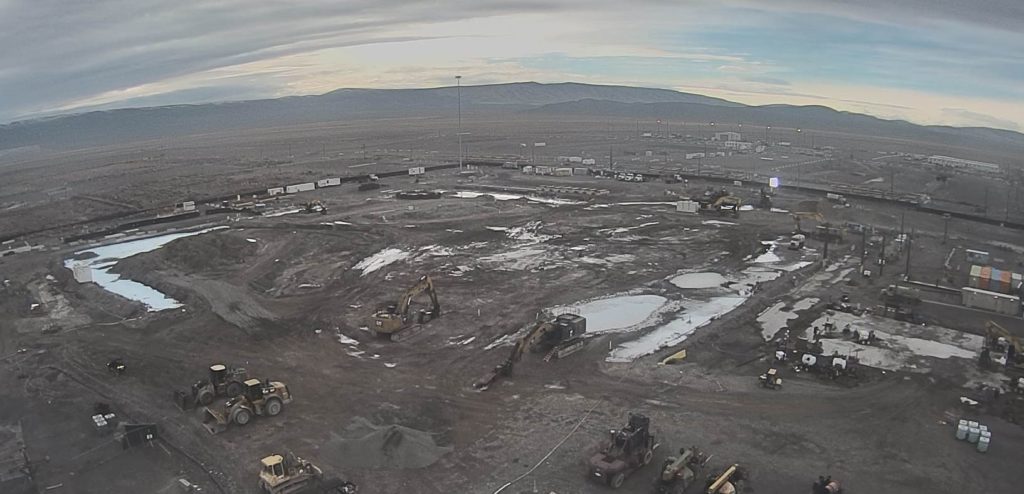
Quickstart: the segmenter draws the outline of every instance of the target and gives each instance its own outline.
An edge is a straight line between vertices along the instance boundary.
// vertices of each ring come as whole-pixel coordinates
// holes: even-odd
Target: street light
[[[463,154],[462,139],[461,116],[461,75],[456,75],[455,78],[457,82],[458,117],[458,151],[460,172],[463,168]]]

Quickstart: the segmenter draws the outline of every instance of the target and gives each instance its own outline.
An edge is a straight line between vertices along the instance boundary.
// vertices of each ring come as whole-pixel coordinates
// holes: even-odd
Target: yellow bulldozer
[[[259,473],[259,486],[262,493],[269,494],[290,494],[309,491],[317,487],[321,487],[321,492],[331,492],[339,494],[357,494],[357,488],[355,484],[345,481],[333,482],[324,480],[322,470],[312,463],[290,453],[286,455],[274,454],[261,459],[261,469]]]
[[[226,401],[222,408],[205,407],[203,426],[212,434],[223,432],[232,423],[243,426],[249,423],[254,416],[275,416],[281,413],[285,405],[292,402],[292,396],[285,384],[277,381],[261,381],[257,379],[249,379],[243,383],[244,388],[241,394]]]
[[[371,318],[370,327],[379,335],[388,337],[394,341],[399,340],[398,333],[404,332],[403,338],[409,336],[413,332],[407,331],[410,326],[423,324],[440,316],[441,309],[432,279],[427,275],[423,275],[412,287],[402,294],[397,303],[389,305],[376,311]],[[410,314],[411,308],[414,298],[424,293],[429,296],[431,305],[428,309],[421,309],[414,314]]]

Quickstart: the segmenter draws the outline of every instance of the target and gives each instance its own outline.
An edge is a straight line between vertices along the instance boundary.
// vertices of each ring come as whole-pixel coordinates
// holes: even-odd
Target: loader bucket
[[[228,429],[228,421],[224,415],[211,409],[208,407],[204,407],[202,424],[205,429],[212,434],[218,434]]]

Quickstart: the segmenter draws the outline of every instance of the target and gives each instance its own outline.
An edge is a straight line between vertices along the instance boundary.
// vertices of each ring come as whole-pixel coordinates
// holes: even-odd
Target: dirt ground
[[[1014,492],[1024,476],[1017,467],[1024,431],[994,407],[960,405],[973,383],[1004,378],[978,370],[974,358],[919,358],[917,369],[889,371],[864,367],[853,380],[835,382],[783,366],[784,387],[775,391],[759,388],[757,378],[771,363],[775,347],[764,339],[758,316],[779,302],[794,312],[785,327],[802,333],[844,294],[862,307],[876,306],[880,289],[903,278],[957,287],[963,282],[963,248],[988,248],[1008,269],[1021,261],[1020,233],[956,219],[946,224],[941,216],[857,201],[848,209],[821,200],[823,215],[832,223],[859,222],[886,231],[889,243],[902,225],[915,242],[898,255],[890,242],[883,272],[877,270],[882,246],[852,233],[828,248],[812,239],[804,252],[764,244],[787,239],[795,224],[788,214],[759,210],[743,211],[738,218],[678,213],[672,203],[678,196],[699,195],[708,184],[628,183],[584,177],[538,177],[495,168],[472,180],[450,171],[413,179],[389,179],[381,190],[360,193],[353,185],[322,189],[271,205],[282,214],[313,198],[324,201],[327,214],[212,215],[128,233],[136,237],[222,226],[119,261],[112,272],[152,287],[182,306],[155,312],[93,284],[78,284],[63,261],[96,244],[63,245],[54,231],[31,236],[44,250],[0,258],[0,377],[0,431],[0,442],[0,492],[188,492],[183,480],[207,492],[254,493],[260,457],[290,451],[311,460],[331,476],[352,480],[365,492],[498,492],[513,493],[610,491],[589,479],[585,460],[610,429],[623,425],[629,411],[647,414],[659,443],[654,462],[629,478],[620,492],[648,492],[664,456],[691,444],[714,456],[709,468],[738,463],[750,474],[745,492],[807,492],[816,476],[830,474],[850,492]],[[406,165],[392,158],[364,157],[362,141],[376,154],[444,160],[446,134],[424,122],[405,122],[388,131],[380,123],[285,130],[259,145],[252,135],[204,137],[186,143],[149,143],[132,151],[102,150],[52,159],[47,168],[8,167],[2,173],[25,185],[3,197],[5,228],[27,229],[55,218],[69,222],[127,208],[148,209],[199,193],[213,195],[341,174],[367,173]],[[582,352],[548,362],[528,353],[510,376],[479,392],[471,384],[508,356],[512,336],[549,308],[585,308],[610,296],[660,301],[659,308],[607,331],[593,331]],[[201,426],[201,412],[176,409],[171,394],[198,379],[213,362],[244,366],[257,377],[284,381],[296,398],[283,412],[213,436]],[[366,328],[374,308],[395,300],[424,273],[437,285],[443,315],[403,342],[384,341]],[[481,125],[470,144],[491,154],[518,153],[518,143],[548,139],[552,156],[626,143],[629,126],[587,139],[549,123],[490,142],[503,127]],[[628,362],[607,361],[612,352],[682,317],[697,318],[703,306],[728,297],[744,299],[683,339]],[[609,190],[597,198],[561,197],[561,204],[495,196],[459,198],[451,192],[485,186],[571,185]],[[956,296],[927,292],[937,308],[923,312],[925,326],[979,334],[992,316],[959,308]],[[98,431],[90,419],[100,402],[128,423],[157,423],[160,439],[125,450],[110,430]],[[954,438],[955,418],[977,419],[989,426],[994,438],[986,455]],[[670,281],[680,273],[716,272],[733,281],[729,285],[683,290]],[[45,173],[67,167],[66,192],[38,196]],[[396,200],[393,191],[427,187],[449,191],[441,199]],[[773,207],[793,210],[812,197],[784,191],[773,197]],[[627,315],[636,308],[622,305],[587,320],[592,329]],[[779,259],[756,272],[766,280],[754,286],[741,283],[761,256],[774,253]],[[110,374],[104,363],[118,356],[128,364],[125,375]],[[688,356],[681,364],[661,366],[659,360],[685,347]],[[822,180],[852,180],[853,175],[825,166]],[[749,204],[757,204],[757,189],[729,187]],[[1024,334],[1020,318],[995,318],[1012,330]],[[872,276],[861,275],[861,251]],[[882,140],[872,151],[896,146]],[[790,309],[813,297],[806,309]]]

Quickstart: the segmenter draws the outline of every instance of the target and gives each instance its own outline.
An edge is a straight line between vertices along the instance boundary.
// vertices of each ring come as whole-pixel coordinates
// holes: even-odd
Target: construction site
[[[1024,215],[1013,178],[942,172],[894,156],[975,151],[820,131],[804,155],[778,142],[801,139],[809,130],[765,128],[761,152],[711,154],[704,136],[636,136],[633,121],[538,119],[530,123],[467,118],[466,153],[455,152],[451,119],[397,119],[207,135],[73,152],[1,167],[0,224],[6,237],[0,264],[0,378],[0,492],[9,493],[328,493],[579,493],[864,493],[1017,492],[1024,479],[1024,362],[1020,275],[1024,261]]]

